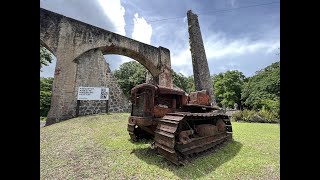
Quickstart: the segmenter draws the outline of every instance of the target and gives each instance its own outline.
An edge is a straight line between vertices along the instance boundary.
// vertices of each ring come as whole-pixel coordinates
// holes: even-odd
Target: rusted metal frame
[[[215,142],[226,138],[226,133],[223,134],[225,135],[218,135],[220,136],[214,135],[216,136],[211,136],[195,140],[196,139],[192,139],[191,138],[192,142],[188,144],[177,144],[176,146],[178,150],[184,154],[186,152],[196,148],[201,147],[205,145],[211,144]]]
[[[156,133],[147,127],[145,126],[139,126],[141,129],[149,133],[150,135],[151,133],[154,137],[155,134]]]
[[[169,133],[173,133],[176,132],[178,125],[178,124],[171,123],[159,121],[162,122],[158,124],[157,129],[162,130],[160,131],[165,131]]]
[[[158,148],[158,151],[163,157],[176,165],[180,165],[181,163],[176,153],[171,153],[161,148]]]
[[[183,152],[182,154],[186,156],[187,156],[194,153],[200,153],[204,151],[209,150],[209,149],[214,147],[221,143],[223,143],[226,139],[227,138],[224,138],[220,139],[216,141],[209,144],[206,144],[200,147],[197,147],[188,151]]]

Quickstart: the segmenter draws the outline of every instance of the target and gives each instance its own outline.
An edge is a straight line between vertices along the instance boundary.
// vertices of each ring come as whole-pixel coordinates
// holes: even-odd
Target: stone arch
[[[55,56],[56,56],[55,53],[56,52],[52,52],[54,51],[44,42],[40,39],[40,44],[44,47],[49,51],[51,52],[49,53],[51,53]]]
[[[159,85],[167,87],[172,87],[170,52],[168,49],[161,47],[155,47],[132,39],[85,23],[44,9],[40,7],[40,42],[56,56],[57,60],[55,69],[51,105],[47,120],[48,125],[49,124],[74,117],[74,113],[75,107],[74,102],[75,86],[77,67],[75,60],[93,49],[98,49],[104,54],[117,54],[127,56],[138,61],[146,67],[154,77],[155,80]]]
[[[85,52],[83,52],[83,54],[86,53],[89,51],[93,50],[98,49],[102,52],[103,55],[119,55],[128,57],[135,60],[141,64],[150,72],[152,76],[156,77],[160,75],[158,74],[161,74],[161,71],[158,66],[155,66],[150,59],[149,59],[143,54],[132,49],[128,49],[127,47],[124,47],[112,45],[111,46],[95,47],[97,48],[90,49]],[[76,61],[77,61],[78,57],[80,57],[82,54],[80,55],[73,60]]]
[[[109,67],[109,65],[106,61],[100,49],[96,48],[85,52],[76,59],[75,62],[77,65],[76,75],[76,79],[74,85],[74,101],[70,104],[78,107],[77,111],[70,109],[71,112],[73,112],[72,115],[77,115],[81,116],[86,115],[102,113],[106,112],[106,101],[93,100],[89,101],[82,101],[78,102],[76,101],[78,88],[81,86],[90,87],[109,87],[109,104],[108,106],[109,112],[129,112],[130,106],[129,99],[125,96],[117,82],[117,81],[113,76]]]
[[[109,65],[105,60],[104,55],[116,55],[125,56],[130,58],[136,61],[144,66],[148,70],[148,74],[155,76],[159,74],[157,67],[154,67],[152,63],[142,54],[126,48],[122,47],[112,46],[106,47],[100,47],[93,49],[88,50],[74,59],[74,61],[77,65],[76,72],[76,78],[74,86],[74,100],[72,103],[73,106],[78,106],[78,111],[73,111],[72,115],[87,115],[100,113],[104,113],[106,108],[106,101],[86,101],[76,102],[77,96],[77,91],[80,86],[108,87],[110,91],[109,102],[109,112],[129,112],[131,106],[128,98],[125,96],[116,79],[111,72]]]

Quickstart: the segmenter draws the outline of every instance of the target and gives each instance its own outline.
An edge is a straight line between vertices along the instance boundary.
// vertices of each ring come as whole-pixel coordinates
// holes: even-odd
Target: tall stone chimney
[[[214,96],[212,79],[211,78],[205,51],[202,38],[199,24],[198,19],[198,17],[195,13],[194,15],[190,9],[187,13],[188,22],[189,40],[192,59],[195,87],[197,91],[206,90],[208,91],[210,96],[212,105],[216,105],[215,96]]]

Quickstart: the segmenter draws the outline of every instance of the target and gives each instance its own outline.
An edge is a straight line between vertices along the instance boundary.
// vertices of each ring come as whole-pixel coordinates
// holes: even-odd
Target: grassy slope
[[[221,148],[214,153],[200,157],[184,167],[177,167],[168,162],[154,151],[150,149],[150,144],[140,143],[134,144],[129,141],[129,136],[127,132],[127,119],[129,114],[124,113],[116,114],[108,115],[101,115],[76,118],[46,127],[40,128],[40,163],[41,179],[154,179],[265,179],[280,179],[280,141],[279,124],[237,123],[233,122],[234,141]]]

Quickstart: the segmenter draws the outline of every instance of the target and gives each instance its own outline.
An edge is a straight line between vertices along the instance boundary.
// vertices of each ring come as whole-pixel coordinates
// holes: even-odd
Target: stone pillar
[[[79,56],[75,61],[77,64],[77,74],[75,83],[74,90],[73,104],[76,105],[78,88],[81,86],[86,87],[108,87],[106,82],[107,78],[106,76],[108,69],[107,64],[100,49],[94,49],[86,52]],[[106,112],[106,101],[102,100],[84,100],[80,101],[79,108],[79,116],[95,114],[104,113]],[[73,115],[74,116],[76,115],[74,110]]]
[[[62,60],[58,61],[59,55],[57,55],[57,61],[55,70],[54,79],[52,90],[51,105],[50,109],[48,113],[47,122],[46,124],[49,125],[58,122],[62,120],[69,119],[73,117],[73,113],[72,111],[74,108],[72,104],[72,100],[74,97],[74,86],[76,70],[76,65],[75,63],[71,61],[61,62]]]
[[[74,92],[74,88],[75,80],[76,76],[77,64],[73,62],[73,53],[69,53],[74,51],[74,47],[70,45],[70,42],[73,42],[73,38],[69,32],[68,22],[61,23],[61,28],[65,28],[65,30],[59,32],[58,42],[59,44],[56,51],[56,56],[57,60],[54,74],[54,78],[52,90],[51,105],[50,109],[48,113],[46,125],[48,125],[64,120],[72,118],[73,116],[74,104],[73,106]]]
[[[159,67],[161,72],[157,78],[154,79],[157,81],[160,86],[164,86],[170,88],[174,87],[173,86],[172,80],[171,67],[170,52],[169,50],[163,47],[159,47]]]
[[[146,83],[149,84],[156,84],[156,82],[155,82],[152,74],[148,71],[147,71],[145,76],[146,78]]]
[[[197,91],[206,90],[208,91],[210,96],[212,105],[216,105],[215,96],[214,97],[213,86],[213,82],[210,76],[210,71],[209,69],[205,51],[202,38],[199,24],[198,19],[198,17],[195,13],[194,15],[190,9],[187,13],[188,23],[189,39],[190,47],[192,58],[193,69],[194,77],[195,87]]]

